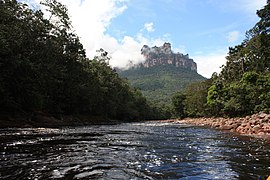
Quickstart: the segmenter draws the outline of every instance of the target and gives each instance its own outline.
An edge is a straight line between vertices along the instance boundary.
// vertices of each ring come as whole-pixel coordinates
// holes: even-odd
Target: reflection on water
[[[55,129],[34,128],[24,129],[0,129],[0,179],[265,179],[270,173],[270,144],[262,140],[254,139],[247,137],[241,137],[227,133],[210,129],[189,126],[170,123],[157,123],[150,122],[146,123],[131,123],[106,126],[107,125],[71,128]]]

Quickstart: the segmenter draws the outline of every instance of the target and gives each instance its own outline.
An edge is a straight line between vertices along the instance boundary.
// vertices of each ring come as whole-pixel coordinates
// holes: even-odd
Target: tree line
[[[268,1],[266,6],[260,10],[257,11],[257,14],[260,19],[255,25],[255,26],[246,32],[246,37],[241,44],[234,47],[229,48],[228,56],[226,58],[227,62],[222,68],[221,74],[214,73],[210,79],[203,82],[193,84],[187,87],[185,91],[176,93],[172,98],[174,113],[177,117],[196,116],[241,116],[248,115],[262,111],[270,114],[270,3]]]
[[[246,39],[239,45],[229,48],[226,65],[225,63],[220,74],[214,73],[211,79],[189,85],[184,91],[176,93],[172,98],[172,107],[159,107],[154,103],[147,100],[138,89],[131,87],[127,80],[121,78],[118,74],[109,64],[108,53],[102,49],[98,50],[96,56],[92,59],[87,58],[85,50],[78,37],[73,31],[67,8],[56,0],[45,0],[41,2],[46,7],[50,18],[45,18],[42,10],[32,9],[27,5],[13,0],[0,0],[0,114],[30,114],[34,112],[45,112],[55,116],[62,115],[73,115],[80,114],[92,116],[98,116],[111,119],[126,120],[162,119],[169,118],[172,114],[178,117],[219,116],[242,116],[262,111],[270,113],[270,74],[269,69],[270,57],[270,6],[269,1],[265,7],[256,12],[260,19],[258,23],[246,33]]]
[[[114,69],[109,66],[109,59],[108,54],[105,50],[101,49],[97,52],[97,56],[92,59],[87,58],[85,50],[78,37],[73,31],[67,8],[56,0],[45,0],[41,3],[46,7],[49,14],[49,18],[45,18],[41,10],[31,9],[28,5],[12,0],[0,0],[0,99],[0,113],[15,114],[28,114],[34,112],[41,111],[55,115],[64,114],[68,115],[79,114],[84,114],[94,116],[100,116],[113,119],[124,120],[150,119],[160,117],[159,110],[149,103],[139,90],[131,87],[127,81],[120,78]]]

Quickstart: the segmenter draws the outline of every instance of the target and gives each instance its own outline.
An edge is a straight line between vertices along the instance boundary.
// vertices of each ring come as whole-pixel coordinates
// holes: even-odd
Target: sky
[[[143,56],[139,53],[143,45],[156,46],[161,46],[166,42],[170,42],[172,46],[173,51],[189,55],[197,64],[198,73],[209,79],[214,72],[219,73],[222,65],[226,62],[225,58],[228,52],[228,48],[240,44],[245,38],[245,32],[253,27],[259,19],[256,14],[256,11],[266,5],[266,0],[163,0],[58,0],[63,4],[67,6],[72,23],[73,28],[83,44],[89,58],[92,58],[97,55],[96,50],[102,48],[108,52],[111,58],[110,63],[113,67],[125,68],[130,61],[137,63],[144,62]],[[32,7],[38,8],[39,0],[23,0]]]

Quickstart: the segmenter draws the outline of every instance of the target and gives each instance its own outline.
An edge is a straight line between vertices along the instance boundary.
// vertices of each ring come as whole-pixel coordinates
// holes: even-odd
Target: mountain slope
[[[205,78],[194,71],[181,67],[176,67],[173,65],[157,65],[150,67],[142,67],[132,68],[128,70],[118,72],[122,78],[127,78],[131,85],[137,88],[141,89],[142,93],[150,100],[156,103],[161,105],[170,103],[172,95],[177,92],[183,90],[187,85],[191,83],[205,80]]]

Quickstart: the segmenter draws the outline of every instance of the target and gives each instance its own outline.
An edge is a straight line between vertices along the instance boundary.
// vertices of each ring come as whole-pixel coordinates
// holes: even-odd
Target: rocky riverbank
[[[225,130],[238,133],[243,135],[247,135],[256,136],[268,139],[270,140],[270,114],[263,113],[259,113],[251,116],[247,116],[243,118],[188,118],[181,120],[177,120],[176,123],[193,124],[191,125],[200,126],[204,126],[222,130]]]

